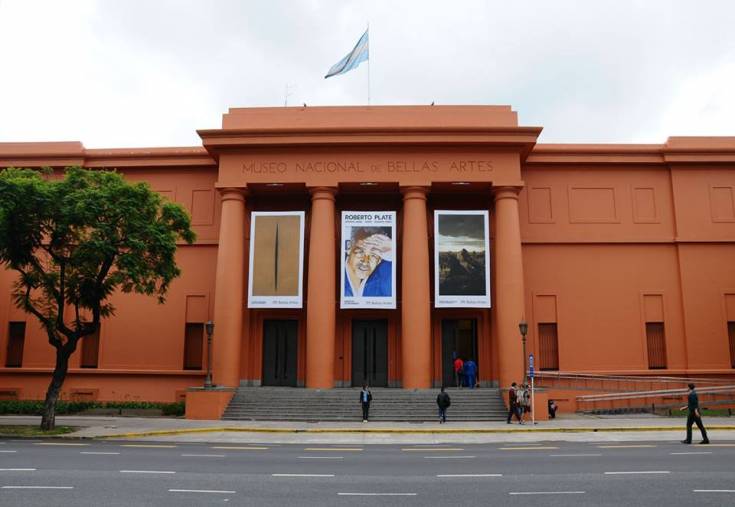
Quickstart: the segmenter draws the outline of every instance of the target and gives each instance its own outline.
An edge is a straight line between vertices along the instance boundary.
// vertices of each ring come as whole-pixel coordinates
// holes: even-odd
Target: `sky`
[[[196,130],[221,127],[221,116],[229,107],[363,105],[368,102],[368,73],[371,105],[426,104],[512,105],[522,126],[543,126],[540,142],[662,143],[672,135],[735,135],[735,1],[577,0],[471,1],[387,0],[0,0],[0,142],[37,141],[80,141],[88,148],[171,146],[201,146]],[[370,23],[370,62],[344,75],[323,79],[328,69],[351,49]]]

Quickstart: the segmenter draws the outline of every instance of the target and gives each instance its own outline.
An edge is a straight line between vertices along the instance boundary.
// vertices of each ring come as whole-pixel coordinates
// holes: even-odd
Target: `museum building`
[[[116,169],[132,181],[140,181],[189,210],[198,240],[192,245],[181,244],[176,257],[183,274],[172,285],[165,305],[143,295],[114,295],[115,316],[103,321],[99,334],[86,338],[73,358],[62,396],[71,399],[175,401],[190,387],[202,385],[209,362],[205,322],[213,321],[211,365],[215,385],[329,388],[363,385],[422,389],[452,383],[452,361],[457,357],[476,361],[479,386],[506,386],[523,377],[525,353],[534,353],[536,370],[575,373],[735,377],[735,138],[671,137],[663,144],[536,144],[542,127],[518,126],[517,114],[508,106],[375,106],[369,107],[235,108],[223,116],[222,129],[198,130],[203,146],[183,148],[86,149],[78,142],[0,143],[0,166]],[[10,304],[14,272],[0,270],[0,398],[43,399],[55,353],[36,320]],[[527,342],[522,341],[518,322],[528,322]]]

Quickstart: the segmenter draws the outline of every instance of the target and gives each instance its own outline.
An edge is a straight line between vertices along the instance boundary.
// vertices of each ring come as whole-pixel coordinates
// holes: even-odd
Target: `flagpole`
[[[370,56],[369,51],[370,53],[369,38],[369,22],[367,23],[368,43],[368,104],[369,106],[371,102],[370,97]]]

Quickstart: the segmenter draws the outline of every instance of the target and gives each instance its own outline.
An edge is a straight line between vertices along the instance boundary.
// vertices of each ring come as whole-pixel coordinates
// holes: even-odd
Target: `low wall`
[[[204,372],[96,370],[78,369],[70,371],[62,387],[61,399],[75,401],[141,401],[170,403],[184,400],[188,387],[203,385]],[[42,370],[1,368],[0,373],[0,399],[33,400],[43,400],[51,379],[52,370]]]
[[[186,399],[186,419],[211,420],[220,420],[235,393],[235,388],[191,388],[187,390]]]

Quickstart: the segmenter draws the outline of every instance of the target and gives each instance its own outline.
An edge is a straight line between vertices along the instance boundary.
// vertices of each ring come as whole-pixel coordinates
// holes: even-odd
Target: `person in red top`
[[[463,370],[464,364],[463,360],[458,356],[454,361],[454,369],[455,383],[458,388],[461,388],[463,383]]]

